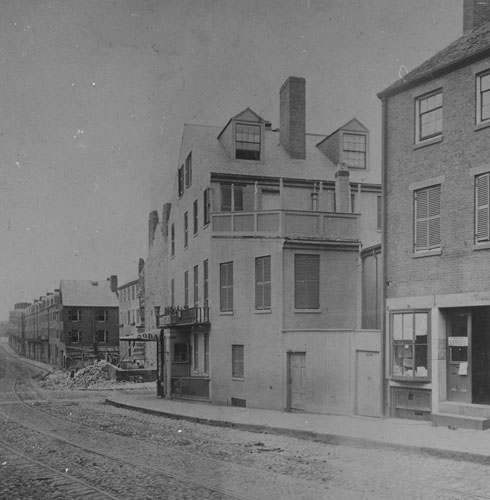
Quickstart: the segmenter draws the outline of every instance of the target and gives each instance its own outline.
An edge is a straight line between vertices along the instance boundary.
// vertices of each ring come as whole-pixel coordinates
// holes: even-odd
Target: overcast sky
[[[379,166],[381,110],[376,93],[462,34],[462,0],[0,0],[0,319],[5,319],[16,301],[30,301],[58,287],[60,279],[102,279],[117,273],[120,284],[136,277],[138,259],[147,255],[147,219],[151,209],[160,209],[170,194],[184,123],[194,123],[224,126],[229,118],[248,106],[278,127],[279,88],[288,75],[307,78],[307,131],[328,134],[355,116],[371,130],[371,162]]]

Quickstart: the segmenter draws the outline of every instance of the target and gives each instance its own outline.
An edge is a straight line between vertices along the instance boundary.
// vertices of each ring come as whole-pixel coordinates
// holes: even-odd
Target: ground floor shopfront
[[[387,348],[386,365],[389,414],[394,417],[432,420],[434,424],[484,429],[490,427],[490,294],[474,293],[387,299]]]

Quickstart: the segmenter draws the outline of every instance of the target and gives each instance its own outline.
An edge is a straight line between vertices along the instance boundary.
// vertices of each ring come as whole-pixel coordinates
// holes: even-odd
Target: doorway
[[[288,406],[290,410],[305,410],[307,391],[306,368],[306,352],[288,352],[289,378],[288,376],[289,384],[289,404]]]
[[[450,311],[448,318],[447,343],[448,348],[447,365],[447,401],[490,405],[490,307],[476,307],[469,309],[457,309]]]

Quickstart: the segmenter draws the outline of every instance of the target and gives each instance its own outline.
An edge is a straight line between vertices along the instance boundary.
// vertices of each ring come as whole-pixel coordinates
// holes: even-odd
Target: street
[[[121,499],[361,499],[437,499],[490,498],[487,464],[444,459],[404,451],[364,447],[331,445],[288,437],[216,427],[133,412],[103,404],[105,391],[51,391],[38,389],[31,378],[37,371],[0,347],[0,499],[112,498]]]

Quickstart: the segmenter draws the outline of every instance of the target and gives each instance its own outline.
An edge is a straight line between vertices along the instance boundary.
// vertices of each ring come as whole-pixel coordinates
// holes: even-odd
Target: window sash
[[[173,223],[171,226],[171,256],[174,256],[175,254],[175,227]]]
[[[204,190],[203,195],[203,224],[205,225],[209,224],[210,220],[210,192],[209,188],[208,188]]]
[[[185,212],[184,215],[184,247],[187,247],[188,245],[188,212]]]
[[[264,257],[255,258],[255,310],[267,310],[271,309],[271,256],[266,256]]]
[[[209,273],[208,260],[203,261],[203,296],[204,304],[206,307],[209,297],[209,288],[208,279]]]
[[[490,73],[489,72],[477,76],[477,123],[483,123],[490,120]]]
[[[233,262],[229,262],[220,264],[220,311],[225,312],[233,311]]]
[[[180,198],[183,195],[184,191],[184,166],[181,166],[178,170],[178,192]]]
[[[414,202],[415,208],[414,212],[415,240],[415,251],[425,251],[440,248],[441,243],[440,224],[440,201],[441,187],[439,185],[419,190],[414,192]]]
[[[419,97],[416,102],[417,102],[417,142],[426,140],[438,136],[442,134],[442,111],[443,107],[442,98],[442,91],[439,90],[430,94]]]
[[[221,211],[243,211],[244,207],[243,204],[243,186],[232,184],[221,184]]]
[[[199,201],[195,200],[193,206],[193,233],[196,234],[197,234],[198,230],[198,202]]]
[[[489,214],[490,206],[489,202],[490,196],[489,190],[490,188],[490,174],[486,173],[475,178],[475,236],[477,242],[489,241],[490,237],[490,230],[489,226],[490,220],[490,212]]]
[[[194,266],[194,306],[197,307],[199,299],[199,277],[198,266]]]
[[[244,378],[244,345],[232,345],[232,377],[237,378]]]
[[[294,259],[294,272],[295,288],[294,293],[295,309],[319,309],[319,270],[320,259],[319,255],[301,254],[295,254]]]
[[[185,187],[187,188],[191,186],[192,182],[192,151],[187,157],[185,161]]]
[[[188,306],[189,301],[188,278],[188,271],[185,271],[184,274],[184,305],[187,306]]]
[[[108,343],[108,331],[106,330],[98,330],[97,329],[96,334],[97,343]]]
[[[351,167],[364,168],[366,167],[366,136],[362,134],[343,133],[343,162]]]

